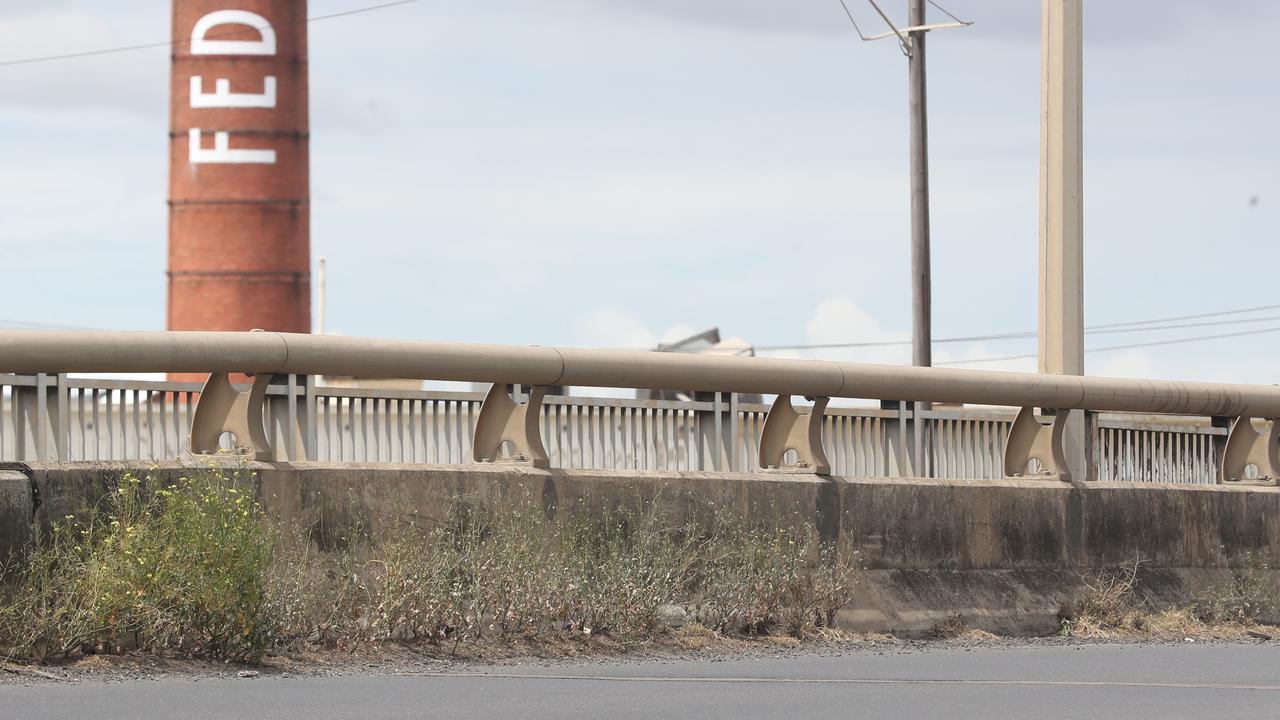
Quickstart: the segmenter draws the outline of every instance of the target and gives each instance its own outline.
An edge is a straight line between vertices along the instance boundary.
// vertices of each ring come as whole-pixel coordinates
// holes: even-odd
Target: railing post
[[[32,423],[35,442],[35,460],[40,461],[48,460],[48,442],[49,438],[48,417],[48,398],[46,390],[48,374],[40,373],[35,376],[35,386],[34,390],[35,410],[34,415],[28,414],[28,421]]]
[[[1266,431],[1258,432],[1250,416],[1240,416],[1233,424],[1221,457],[1218,484],[1252,482],[1270,483],[1280,476],[1280,434],[1277,430],[1277,420],[1268,421]],[[1255,467],[1259,476],[1256,481],[1246,478],[1246,469],[1251,465]]]
[[[219,450],[219,440],[224,431],[235,435],[237,453],[251,455],[255,460],[273,460],[274,456],[264,420],[267,390],[271,380],[270,374],[262,374],[255,377],[251,391],[241,392],[232,385],[228,373],[215,373],[210,375],[199,395],[191,425],[190,449],[193,454],[216,454]]]
[[[318,398],[316,388],[316,380],[314,375],[305,375],[302,402],[304,403],[303,416],[304,460],[313,461],[318,460]]]
[[[922,402],[913,402],[912,407],[911,435],[912,439],[911,467],[915,476],[920,477],[930,477],[932,468],[926,456],[927,449],[929,445],[929,423],[925,415],[926,404]]]
[[[1212,459],[1214,462],[1213,475],[1215,483],[1221,481],[1221,468],[1225,454],[1232,424],[1232,417],[1216,416],[1211,418],[1211,427],[1227,431],[1223,433],[1211,436]]]
[[[69,436],[68,413],[64,374],[53,375],[40,373],[29,377],[28,383],[11,385],[11,408],[14,431],[14,458],[19,461],[33,460],[47,462],[68,459]]]
[[[823,397],[813,398],[813,407],[803,412],[795,410],[789,395],[778,395],[767,416],[759,445],[759,466],[763,471],[796,470],[810,472],[821,475],[830,475],[831,467],[823,446],[822,433],[826,407],[830,399]],[[797,462],[793,465],[786,465],[784,459],[789,450],[797,453]]]
[[[1034,476],[1069,482],[1073,479],[1064,450],[1063,439],[1072,410],[1058,410],[1047,427],[1037,418],[1034,407],[1023,407],[1014,422],[1007,440],[1003,462],[1004,475],[1009,478],[1026,477],[1031,460],[1037,461],[1042,470]]]
[[[14,376],[14,383],[11,387],[11,418],[14,434],[14,459],[19,462],[29,460],[28,443],[28,413],[27,408],[30,403],[30,394],[25,384],[18,384],[26,378],[22,376]]]
[[[890,409],[896,412],[895,423],[886,429],[885,438],[886,446],[886,460],[885,475],[893,476],[895,468],[898,476],[908,477],[912,474],[910,455],[909,439],[912,435],[911,431],[912,415],[907,402],[899,401],[882,401],[881,408]],[[896,465],[894,469],[888,466],[890,455]]]
[[[695,411],[694,415],[697,419],[697,436],[699,465],[698,469],[704,471],[723,471],[725,463],[724,453],[727,443],[723,435],[725,427],[724,416],[725,410],[721,392],[712,392],[711,411],[701,410]],[[695,399],[696,404],[706,402],[705,393],[700,393]]]
[[[513,453],[512,462],[526,463],[536,468],[550,468],[549,458],[542,441],[540,429],[541,406],[547,387],[530,387],[527,402],[518,402],[519,387],[495,382],[491,387],[481,407],[475,430],[473,446],[473,461],[478,462],[500,462],[503,445],[510,443]]]
[[[299,411],[299,404],[305,401],[304,393],[300,391],[299,375],[291,374],[275,375],[271,378],[270,385],[274,388],[283,387],[284,393],[268,394],[265,401],[267,432],[273,450],[272,455],[274,460],[287,462],[305,460],[308,456],[308,431],[305,424],[308,418],[305,408]]]
[[[1099,448],[1101,444],[1098,412],[1083,410],[1085,420],[1084,445],[1084,463],[1086,475],[1083,479],[1088,482],[1097,482],[1100,475],[1098,456]]]
[[[725,463],[724,452],[726,445],[723,433],[725,428],[723,413],[723,394],[717,390],[714,394],[714,444],[713,448],[714,466],[714,471],[722,471]]]
[[[741,433],[742,424],[739,417],[739,402],[737,393],[729,393],[729,408],[730,422],[729,435],[731,442],[731,450],[729,460],[730,464],[729,472],[740,472],[744,470],[741,456],[743,444]]]
[[[301,434],[299,426],[298,405],[298,389],[297,378],[295,374],[289,373],[286,377],[286,385],[284,435],[284,444],[287,456],[286,460],[299,460],[299,446],[301,442]]]

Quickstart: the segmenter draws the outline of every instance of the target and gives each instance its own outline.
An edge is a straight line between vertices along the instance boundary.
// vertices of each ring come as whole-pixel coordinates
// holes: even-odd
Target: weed
[[[961,614],[953,614],[935,623],[931,629],[929,635],[936,639],[952,639],[960,637],[969,632],[969,627]]]
[[[1274,613],[1280,600],[1280,586],[1270,563],[1264,555],[1250,552],[1245,555],[1240,563],[1231,568],[1230,577],[1211,590],[1208,599],[1196,606],[1196,614],[1203,622],[1249,624],[1256,622],[1262,615]]]
[[[258,659],[276,637],[264,577],[273,546],[247,476],[200,473],[168,485],[127,474],[98,507],[60,521],[19,567],[10,567],[9,600],[0,616],[0,642],[14,652],[38,658],[64,658],[80,652],[120,651],[134,648],[175,649],[220,659],[250,661]]]
[[[1207,599],[1186,607],[1153,610],[1141,606],[1137,599],[1136,586],[1142,561],[1140,556],[1118,568],[1088,574],[1082,580],[1082,591],[1074,605],[1061,609],[1059,620],[1059,634],[1065,636],[1105,638],[1135,634],[1182,637],[1200,635],[1210,632],[1217,634],[1239,634],[1270,612],[1274,612],[1280,599],[1280,591],[1275,576],[1265,558],[1250,554],[1231,570],[1228,578],[1209,591]]]

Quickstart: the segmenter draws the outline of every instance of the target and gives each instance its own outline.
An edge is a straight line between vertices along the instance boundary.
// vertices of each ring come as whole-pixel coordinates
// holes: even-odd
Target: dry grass
[[[937,639],[953,639],[962,637],[971,630],[962,616],[958,614],[954,614],[934,624],[929,633],[929,637]]]
[[[799,636],[830,623],[847,600],[858,571],[857,554],[820,542],[812,531],[751,528],[741,519],[719,515],[711,524],[668,529],[655,516],[615,511],[594,516],[582,511],[563,521],[552,521],[532,499],[518,498],[487,506],[459,505],[437,527],[401,526],[376,541],[359,537],[336,556],[319,553],[314,546],[294,538],[292,551],[272,576],[283,613],[286,636],[307,637],[341,647],[390,640],[423,642],[455,648],[461,643],[491,639],[525,639],[555,634],[582,639],[603,636],[624,639],[650,636],[664,630],[658,609],[671,606],[718,633]]]
[[[434,653],[466,653],[469,646],[627,643],[673,636],[669,622],[658,618],[659,609],[686,614],[694,623],[674,631],[675,642],[693,645],[726,636],[785,637],[784,646],[829,625],[847,601],[860,570],[856,552],[820,541],[813,530],[760,527],[720,511],[685,527],[666,527],[655,514],[614,510],[550,519],[539,498],[507,498],[500,502],[457,502],[437,524],[398,523],[375,538],[355,525],[332,552],[321,552],[311,523],[282,525],[269,520],[248,493],[244,477],[212,471],[168,487],[147,478],[126,478],[104,508],[90,509],[61,525],[20,563],[7,566],[0,605],[0,649],[11,656],[42,661],[138,650],[254,662],[271,650],[312,646],[350,651],[387,642],[422,646]]]
[[[1280,590],[1267,564],[1257,556],[1249,555],[1231,571],[1229,578],[1218,586],[1210,589],[1205,599],[1188,607],[1151,609],[1138,601],[1137,589],[1142,563],[1141,556],[1117,568],[1089,573],[1082,580],[1082,592],[1073,606],[1063,608],[1060,614],[1060,635],[1089,639],[1190,638],[1236,638],[1248,636],[1262,614],[1274,609],[1280,597]]]

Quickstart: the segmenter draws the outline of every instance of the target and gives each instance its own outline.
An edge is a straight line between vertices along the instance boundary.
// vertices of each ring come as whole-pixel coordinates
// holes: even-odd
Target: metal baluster
[[[162,459],[156,456],[156,450],[154,417],[152,399],[150,391],[144,391],[145,404],[146,410],[146,424],[147,430],[149,455],[151,460],[156,461]]]
[[[88,460],[87,447],[87,434],[85,424],[86,419],[85,402],[86,389],[82,388],[75,388],[76,395],[77,417],[77,423],[80,434],[80,452],[77,460]],[[0,456],[2,456],[2,450],[0,450]]]
[[[417,464],[420,415],[419,401],[411,399],[402,401],[402,410],[407,404],[408,410],[408,418],[407,427],[402,429],[407,435],[409,446],[408,462]]]
[[[160,430],[161,453],[165,458],[176,459],[176,454],[169,453],[169,425],[167,409],[167,400],[170,393],[161,391],[158,396],[158,413],[159,417],[158,422]]]
[[[346,433],[348,422],[344,417],[350,415],[349,408],[347,408],[348,412],[344,412],[344,407],[347,399],[339,396],[335,398],[335,405],[334,410],[336,421],[336,434],[337,438],[338,462],[345,462],[346,458]],[[352,443],[354,446],[354,426],[352,429]]]
[[[360,401],[361,426],[364,437],[364,446],[362,455],[358,460],[364,462],[370,462],[376,460],[380,447],[378,432],[376,401],[363,396]]]
[[[854,473],[860,477],[872,477],[876,475],[875,468],[878,464],[877,455],[877,449],[879,445],[878,419],[873,417],[857,416],[853,422],[854,426],[853,431],[855,439]]]
[[[557,406],[557,428],[556,433],[559,455],[564,468],[571,468],[576,467],[574,460],[574,452],[572,438],[572,421],[571,414],[572,406],[567,402]]]
[[[105,414],[107,422],[108,459],[115,460],[115,454],[114,450],[115,444],[113,403],[114,405],[113,391],[106,389],[105,394],[106,401]]]
[[[623,428],[622,432],[623,438],[623,453],[619,465],[620,469],[633,469],[637,467],[635,447],[636,430],[635,425],[635,407],[625,407],[622,416]]]
[[[458,455],[455,462],[460,463],[465,463],[469,462],[469,457],[467,453],[466,430],[466,420],[468,416],[469,404],[465,401],[460,401],[457,405],[456,423],[458,446]]]
[[[453,401],[444,400],[442,404],[444,412],[443,421],[443,437],[444,443],[441,454],[442,458],[441,462],[445,464],[451,464],[453,460]]]
[[[408,446],[408,452],[402,460],[406,462],[416,463],[418,455],[417,451],[418,425],[420,418],[418,414],[418,401],[411,399],[401,400],[402,412],[407,406],[407,423],[402,429],[403,437],[407,438]]]
[[[317,460],[332,462],[334,457],[334,447],[335,439],[332,424],[331,398],[318,392],[315,399],[318,404],[317,411],[318,420],[317,439]]]
[[[392,423],[392,400],[389,398],[384,398],[383,403],[383,427],[387,428],[387,461],[392,462],[396,461],[396,437],[398,433],[393,428],[397,426]],[[394,420],[399,421],[399,413]]]
[[[579,408],[583,422],[584,444],[584,467],[594,468],[598,467],[596,436],[595,409],[589,405],[584,405]]]
[[[442,414],[441,401],[437,400],[432,400],[432,413],[431,427],[433,455],[433,459],[436,464],[441,464],[441,449],[442,445],[441,440],[443,426],[442,423]],[[443,411],[447,411],[446,407]]]
[[[427,463],[432,463],[432,433],[435,426],[434,419],[434,402],[424,398],[421,402],[422,422],[421,431],[423,449],[422,462]]]
[[[616,445],[614,417],[614,408],[605,405],[600,407],[601,426],[603,430],[601,447],[602,457],[602,467],[606,469],[616,469],[615,459],[616,455]]]
[[[647,424],[647,419],[648,409],[642,407],[638,409],[638,421],[637,432],[638,436],[637,455],[637,467],[647,470],[649,469],[648,451],[649,435]]]
[[[180,397],[180,392],[175,392],[170,394],[170,407],[173,425],[175,441],[175,450],[174,457],[181,457],[183,448],[184,436],[181,414],[179,405]]]
[[[573,467],[580,469],[585,468],[586,456],[584,434],[582,424],[582,408],[577,405],[571,405],[569,409],[571,430],[570,439]]]

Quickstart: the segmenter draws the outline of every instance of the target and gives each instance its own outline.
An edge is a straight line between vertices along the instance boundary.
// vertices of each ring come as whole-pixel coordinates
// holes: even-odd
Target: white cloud
[[[826,344],[895,342],[910,341],[909,332],[887,330],[869,313],[845,296],[837,296],[821,301],[805,326],[809,343],[817,345]],[[909,344],[868,348],[835,348],[810,351],[813,355],[834,359],[861,362],[898,364],[911,362],[911,349]]]
[[[579,319],[577,326],[577,343],[589,347],[629,349],[647,349],[655,347],[659,341],[658,335],[645,326],[640,320],[630,313],[618,307],[607,306],[591,310]]]
[[[1131,349],[1106,354],[1093,363],[1097,369],[1090,374],[1108,377],[1139,378],[1153,378],[1162,376],[1153,359],[1149,353],[1140,349]]]
[[[72,108],[120,111],[138,115],[165,117],[168,88],[169,52],[165,46],[102,56],[0,67],[0,107],[65,111]],[[0,17],[0,60],[13,60],[168,41],[170,33],[167,12],[156,12],[153,6],[145,13],[131,13],[79,7],[57,7]]]

